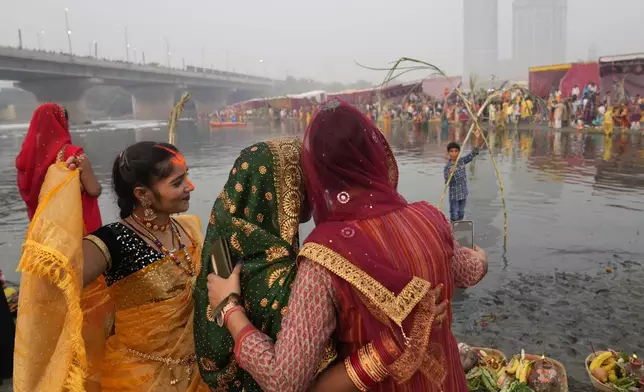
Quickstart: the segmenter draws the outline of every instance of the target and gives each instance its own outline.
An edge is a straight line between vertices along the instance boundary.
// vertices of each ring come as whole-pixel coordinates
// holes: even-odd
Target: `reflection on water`
[[[644,245],[639,230],[644,220],[644,144],[641,133],[609,136],[555,131],[542,129],[497,131],[486,134],[493,150],[484,152],[467,168],[471,189],[465,216],[475,224],[475,241],[489,252],[490,274],[477,288],[458,293],[453,302],[457,320],[473,321],[467,318],[487,304],[486,295],[511,281],[520,282],[519,276],[550,276],[557,273],[589,273],[617,260],[644,260]],[[181,122],[176,144],[185,155],[196,190],[192,198],[191,211],[206,221],[213,202],[225,182],[229,169],[240,150],[256,141],[296,134],[301,135],[303,130],[299,124],[282,124],[214,131]],[[466,132],[461,129],[395,127],[385,133],[392,145],[400,166],[400,191],[409,201],[424,200],[437,204],[443,189],[443,167],[445,163],[447,142],[464,140]],[[124,123],[110,122],[95,128],[73,131],[74,142],[84,147],[105,190],[99,201],[105,223],[118,218],[110,188],[109,179],[113,160],[121,150],[133,143],[144,140],[167,141],[167,130],[164,125],[136,122]],[[27,129],[0,129],[0,262],[0,266],[11,281],[17,279],[15,269],[20,255],[21,243],[28,223],[23,202],[18,195],[15,183],[14,159]],[[503,221],[499,189],[489,153],[495,154],[505,188],[508,212],[508,230],[507,249],[503,250]],[[312,229],[309,223],[303,226],[303,237]],[[498,312],[497,299],[488,303]],[[462,326],[464,333],[472,327]],[[449,208],[444,200],[443,211]],[[583,376],[583,366],[577,373]]]

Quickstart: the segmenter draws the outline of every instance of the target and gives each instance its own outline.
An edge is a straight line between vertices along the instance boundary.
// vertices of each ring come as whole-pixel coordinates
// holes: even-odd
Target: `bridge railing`
[[[197,67],[189,65],[184,68],[168,67],[155,62],[144,64],[104,58],[97,58],[93,56],[87,56],[71,55],[61,52],[12,47],[10,46],[0,46],[0,56],[15,57],[34,60],[63,63],[73,63],[82,65],[103,67],[118,68],[143,71],[156,73],[160,71],[164,73],[181,74],[185,76],[197,76],[193,74],[206,77],[213,76],[231,81],[232,79],[243,80],[265,84],[270,84],[274,81],[269,78],[252,75],[207,68]]]

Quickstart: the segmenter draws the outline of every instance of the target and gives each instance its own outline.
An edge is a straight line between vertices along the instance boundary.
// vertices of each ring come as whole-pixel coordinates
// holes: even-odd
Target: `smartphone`
[[[473,221],[458,221],[453,223],[453,229],[454,235],[457,241],[461,246],[473,249],[474,247],[474,243],[473,238],[474,236]]]
[[[232,258],[229,246],[227,240],[223,237],[219,237],[213,244],[211,248],[211,261],[214,273],[222,278],[227,279],[230,275],[234,267],[232,263]]]

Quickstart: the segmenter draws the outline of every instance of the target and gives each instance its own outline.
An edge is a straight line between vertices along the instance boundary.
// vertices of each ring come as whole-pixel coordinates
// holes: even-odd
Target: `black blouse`
[[[108,267],[104,274],[108,286],[109,286],[130,275],[163,258],[164,255],[138,236],[132,229],[121,223],[117,222],[103,226],[85,238],[95,244],[103,253],[108,263]]]

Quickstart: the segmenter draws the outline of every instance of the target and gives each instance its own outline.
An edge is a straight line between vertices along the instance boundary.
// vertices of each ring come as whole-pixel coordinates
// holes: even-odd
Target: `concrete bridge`
[[[168,117],[170,108],[173,106],[177,90],[190,92],[199,113],[209,112],[228,102],[236,102],[261,96],[267,93],[274,83],[271,79],[216,70],[188,67],[184,70],[164,67],[98,59],[91,57],[72,56],[64,54],[0,46],[0,80],[9,80],[16,81],[16,86],[34,94],[38,102],[56,102],[65,106],[70,114],[70,118],[76,123],[84,122],[85,118],[79,103],[84,92],[91,87],[102,84],[121,86],[131,93],[133,100],[133,109],[136,119],[164,119]]]

